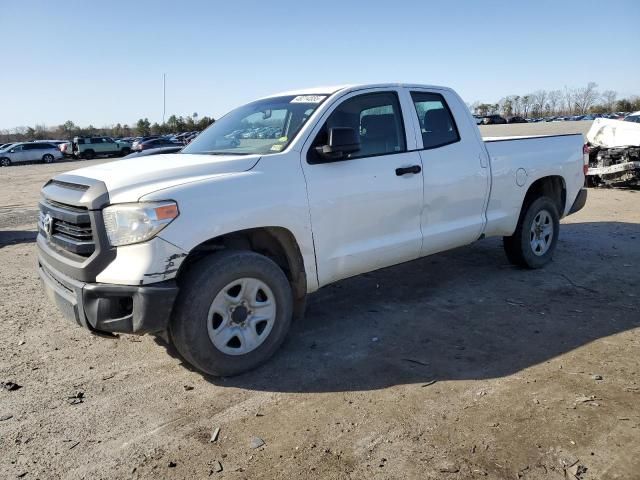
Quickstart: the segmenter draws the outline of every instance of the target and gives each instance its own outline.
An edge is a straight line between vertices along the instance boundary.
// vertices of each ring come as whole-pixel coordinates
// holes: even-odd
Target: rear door
[[[490,184],[490,174],[486,153],[479,148],[477,135],[469,114],[463,110],[465,106],[457,96],[447,89],[409,89],[413,108],[412,112],[420,157],[424,170],[424,206],[421,217],[421,226],[424,237],[421,255],[427,255],[473,242],[481,235],[485,222],[485,214]]]
[[[31,145],[30,152],[30,161],[40,161],[45,154],[49,148],[49,144],[39,143],[35,143]]]
[[[43,144],[39,143],[31,143],[27,144],[24,144],[23,148],[24,156],[24,161],[36,161],[41,160],[43,155],[44,155],[44,151]]]
[[[100,154],[107,153],[108,151],[107,145],[102,137],[93,137],[90,141],[91,145],[90,149],[93,149],[96,154]]]
[[[353,92],[343,97],[327,111],[307,141],[302,151],[302,165],[307,185],[311,219],[319,281],[320,285],[368,271],[417,258],[421,247],[420,217],[423,187],[420,156],[415,150],[415,135],[407,136],[402,113],[399,91],[394,89]],[[360,150],[332,163],[314,163],[315,147],[327,144],[328,129],[334,127],[350,127],[360,134]],[[403,173],[402,169],[408,167],[410,171]]]

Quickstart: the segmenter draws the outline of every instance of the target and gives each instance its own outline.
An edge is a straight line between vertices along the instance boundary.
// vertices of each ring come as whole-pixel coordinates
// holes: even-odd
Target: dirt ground
[[[295,324],[285,345],[270,363],[250,373],[230,379],[206,378],[191,370],[152,336],[95,337],[65,321],[43,294],[35,269],[34,227],[39,186],[51,175],[80,166],[76,163],[0,168],[0,381],[21,384],[19,390],[0,389],[0,477],[34,479],[191,478],[266,479],[318,478],[339,479],[565,479],[565,469],[581,479],[640,479],[640,191],[591,190],[585,210],[563,221],[555,260],[544,270],[525,271],[508,265],[499,239],[486,239],[467,247],[340,282],[311,295],[305,319]],[[217,442],[209,442],[214,428],[220,428]],[[257,436],[265,445],[251,448]]]

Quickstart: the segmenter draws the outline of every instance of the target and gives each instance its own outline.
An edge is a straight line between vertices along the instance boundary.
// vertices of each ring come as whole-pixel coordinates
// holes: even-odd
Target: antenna
[[[165,121],[166,107],[166,73],[163,73],[163,106],[162,123],[164,126]]]

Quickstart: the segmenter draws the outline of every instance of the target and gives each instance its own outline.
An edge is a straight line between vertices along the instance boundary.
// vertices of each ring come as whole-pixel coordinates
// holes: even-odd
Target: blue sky
[[[141,117],[162,121],[162,72],[167,73],[167,113],[219,116],[235,106],[261,96],[293,88],[332,84],[396,81],[447,85],[456,89],[466,101],[496,101],[506,94],[523,94],[534,90],[581,86],[594,80],[601,90],[614,89],[622,96],[640,93],[640,1],[558,1],[452,1],[430,2],[425,0],[365,1],[233,1],[57,1],[0,0],[0,22],[2,34],[0,89],[0,128],[39,124],[56,125],[70,119],[81,125],[103,126],[118,122],[131,124]]]

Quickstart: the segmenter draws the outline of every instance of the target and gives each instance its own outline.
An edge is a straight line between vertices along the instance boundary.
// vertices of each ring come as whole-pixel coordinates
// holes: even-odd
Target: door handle
[[[397,176],[401,176],[407,174],[417,174],[421,172],[421,166],[417,165],[413,165],[413,166],[406,167],[396,168],[395,172]]]

